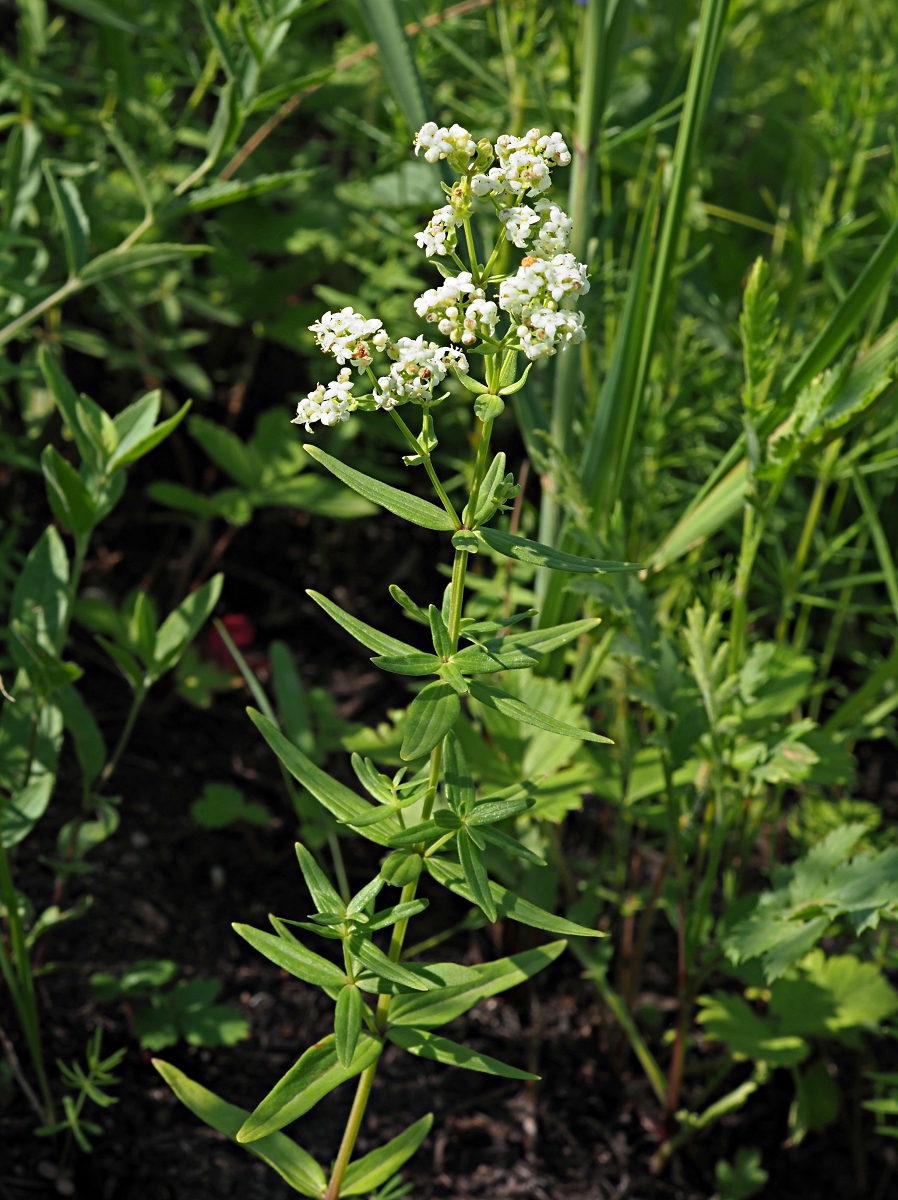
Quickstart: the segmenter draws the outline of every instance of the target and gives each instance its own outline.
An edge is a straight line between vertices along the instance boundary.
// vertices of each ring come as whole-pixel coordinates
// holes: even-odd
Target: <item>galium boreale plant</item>
[[[503,830],[502,824],[529,809],[537,781],[526,780],[507,789],[476,788],[455,726],[465,709],[483,737],[479,714],[489,710],[549,732],[598,743],[609,739],[536,710],[490,681],[497,672],[531,669],[547,653],[595,629],[593,617],[547,629],[519,631],[532,612],[512,612],[494,620],[463,616],[469,556],[486,549],[529,563],[593,575],[630,569],[628,565],[580,558],[488,525],[518,491],[501,452],[490,457],[491,433],[508,395],[521,387],[530,363],[584,337],[577,300],[588,288],[586,269],[567,250],[570,219],[548,196],[554,168],[570,161],[561,135],[531,132],[477,143],[465,129],[426,123],[416,136],[417,151],[433,162],[445,161],[458,175],[418,241],[445,279],[416,300],[416,310],[446,339],[442,344],[422,336],[392,340],[380,321],[349,309],[327,313],[312,326],[320,346],[341,367],[336,381],[316,387],[298,406],[297,423],[335,425],[356,411],[387,411],[409,445],[408,467],[423,465],[440,505],[386,485],[310,445],[307,452],[353,490],[408,521],[450,536],[455,551],[451,580],[439,602],[423,607],[394,585],[390,593],[411,621],[430,630],[427,649],[385,635],[314,592],[312,599],[371,652],[377,667],[425,682],[409,706],[400,753],[405,765],[391,779],[356,754],[351,761],[365,798],[322,771],[262,713],[249,714],[285,768],[342,823],[387,852],[375,876],[348,900],[340,895],[305,845],[297,845],[299,864],[315,910],[301,919],[272,917],[273,933],[238,924],[236,931],[273,962],[307,983],[320,987],[335,1001],[334,1032],[307,1049],[252,1113],[234,1108],[162,1061],[156,1066],[182,1100],[203,1119],[275,1167],[298,1192],[330,1200],[367,1191],[389,1180],[428,1133],[429,1115],[379,1150],[351,1162],[381,1053],[387,1042],[430,1060],[518,1080],[534,1077],[433,1032],[477,1003],[533,975],[562,953],[564,940],[471,968],[452,963],[404,961],[402,957],[409,921],[428,906],[417,894],[421,873],[480,908],[489,921],[505,917],[561,936],[602,936],[536,906],[489,879],[484,853],[488,847],[540,863],[540,858]],[[440,387],[454,380],[472,396],[478,424],[466,502],[459,513],[431,461],[437,442],[434,412],[451,394]],[[356,1076],[359,1081],[337,1157],[328,1176],[314,1158],[279,1131],[340,1084]],[[496,243],[481,263],[470,224],[477,204],[495,219]],[[305,947],[298,931],[334,942],[338,961]],[[510,244],[525,253],[515,273],[497,273]],[[414,434],[399,410],[411,404],[421,409],[421,432]],[[379,895],[399,888],[399,897],[378,908]],[[353,370],[371,389],[357,396]],[[391,930],[384,950],[376,943],[379,932]],[[517,374],[521,354],[529,365]]]

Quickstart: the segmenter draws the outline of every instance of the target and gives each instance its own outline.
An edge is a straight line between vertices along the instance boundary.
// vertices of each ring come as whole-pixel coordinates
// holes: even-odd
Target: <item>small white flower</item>
[[[327,426],[332,426],[347,420],[355,407],[355,400],[351,393],[353,386],[350,367],[344,367],[339,373],[338,378],[325,386],[320,384],[299,403],[293,423],[304,424],[307,432],[311,433],[311,424],[318,421]]]
[[[458,124],[453,124],[450,128],[439,127],[433,121],[425,123],[415,136],[415,155],[424,147],[424,156],[427,161],[433,163],[451,156],[455,156],[461,170],[476,152],[476,145],[469,132]]]
[[[361,373],[373,360],[367,340],[372,340],[377,349],[384,349],[390,342],[379,318],[366,319],[348,306],[337,312],[326,311],[319,321],[308,327],[315,334],[317,343],[323,352],[333,354],[339,364],[350,362]]]
[[[531,248],[531,254],[541,258],[552,258],[568,250],[573,221],[558,205],[544,198],[536,201],[535,208],[540,217],[540,224]]]
[[[424,230],[414,235],[419,248],[424,249],[427,257],[448,255],[455,248],[457,237],[455,231],[458,221],[452,205],[448,204],[434,212],[430,221]]]
[[[499,213],[499,219],[504,225],[507,238],[518,248],[525,249],[534,227],[540,223],[540,216],[534,209],[526,205],[508,207]]]
[[[375,393],[375,400],[379,408],[392,408],[397,404],[409,401],[426,402],[432,399],[434,387],[443,381],[451,366],[464,373],[468,370],[467,360],[461,352],[450,347],[441,347],[433,342],[428,342],[422,335],[415,339],[402,337],[390,349],[390,354],[395,360],[388,375],[378,378],[379,392]]]
[[[582,313],[574,311],[578,296],[586,294],[589,288],[585,265],[578,262],[571,253],[562,253],[550,259],[525,258],[516,274],[500,284],[499,306],[518,322],[517,334],[523,351],[530,358],[538,358],[554,353],[558,343],[579,342],[584,338]]]
[[[506,134],[500,136],[495,145],[499,166],[491,169],[488,173],[475,175],[472,180],[472,191],[479,196],[509,194],[520,197],[536,197],[551,186],[551,169],[556,166],[567,166],[572,158],[559,132],[542,136],[538,128],[532,128],[521,138]]]
[[[496,304],[486,301],[483,289],[475,286],[470,272],[461,272],[458,276],[449,278],[439,287],[428,290],[415,300],[416,313],[431,323],[436,323],[440,332],[452,341],[472,345],[479,336],[493,336],[498,315]]]

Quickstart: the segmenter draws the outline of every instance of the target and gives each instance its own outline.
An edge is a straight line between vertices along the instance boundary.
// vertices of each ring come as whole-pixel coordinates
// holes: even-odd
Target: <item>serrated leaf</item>
[[[503,1063],[487,1055],[479,1053],[448,1039],[421,1029],[402,1026],[391,1026],[387,1031],[388,1039],[414,1055],[456,1067],[512,1079],[527,1080],[539,1080],[538,1076]]]
[[[283,1127],[308,1111],[321,1099],[340,1084],[354,1077],[378,1060],[383,1048],[380,1041],[363,1032],[349,1066],[339,1064],[333,1034],[327,1037],[307,1050],[245,1121],[235,1136],[240,1144],[251,1144]]]
[[[251,1153],[275,1169],[287,1183],[302,1195],[312,1198],[320,1197],[328,1184],[323,1170],[310,1155],[284,1134],[274,1133],[246,1145]],[[214,1093],[196,1083],[170,1064],[154,1058],[153,1065],[181,1102],[205,1123],[235,1142],[237,1133],[249,1115],[246,1111],[224,1101]]]
[[[811,1048],[800,1036],[781,1034],[777,1024],[756,1014],[742,997],[719,992],[712,996],[702,996],[697,1000],[702,1010],[697,1018],[707,1037],[724,1042],[732,1053],[741,1054],[755,1061],[765,1062],[774,1067],[793,1067],[805,1060]]]
[[[340,460],[332,457],[313,445],[305,444],[304,448],[308,454],[348,486],[370,501],[419,526],[433,530],[444,531],[454,530],[456,526],[446,511],[420,498],[394,488],[343,464]]]

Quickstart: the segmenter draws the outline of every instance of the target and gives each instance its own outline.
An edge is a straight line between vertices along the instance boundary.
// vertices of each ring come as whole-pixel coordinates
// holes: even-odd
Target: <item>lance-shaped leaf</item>
[[[330,616],[365,647],[379,655],[403,657],[419,655],[419,651],[414,647],[379,631],[347,613],[326,597],[312,589],[307,589],[307,594]]]
[[[479,831],[482,837],[507,853],[521,858],[536,866],[546,866],[545,860],[514,838],[499,830],[484,825]]]
[[[412,1054],[452,1066],[507,1078],[523,1080],[539,1080],[538,1076],[503,1063],[487,1055],[479,1053],[446,1038],[420,1029],[402,1026],[391,1026],[387,1032],[387,1038]]]
[[[308,1111],[321,1099],[340,1084],[359,1074],[377,1060],[382,1050],[382,1043],[366,1033],[362,1033],[351,1063],[344,1067],[338,1061],[334,1036],[330,1035],[307,1050],[246,1120],[236,1134],[236,1140],[242,1144],[253,1143],[280,1129]]]
[[[475,901],[487,917],[490,922],[495,922],[498,914],[490,889],[490,884],[481,849],[476,843],[468,830],[463,828],[458,832],[456,840],[459,858],[468,888]]]
[[[163,622],[156,638],[152,675],[156,679],[176,664],[212,613],[220,595],[225,575],[219,573],[183,601]]]
[[[373,664],[386,671],[402,675],[415,676],[421,676],[438,673],[443,664],[441,659],[435,655],[422,652],[417,652],[412,654],[388,656],[383,655],[375,657],[371,660]]]
[[[282,1133],[274,1133],[255,1141],[246,1147],[251,1153],[275,1169],[290,1186],[304,1196],[315,1198],[321,1196],[326,1187],[326,1176],[317,1162],[291,1139]],[[228,1103],[215,1094],[189,1078],[176,1068],[161,1060],[153,1059],[153,1065],[181,1102],[209,1126],[235,1142],[237,1133],[249,1115],[244,1109]]]
[[[307,949],[295,939],[291,940],[236,922],[233,926],[235,932],[276,965],[305,982],[320,987],[342,987],[346,981],[345,973],[327,959]]]
[[[416,1151],[431,1129],[433,1118],[432,1114],[427,1114],[385,1145],[367,1154],[350,1164],[346,1171],[340,1190],[340,1197],[361,1195],[372,1191],[391,1178]]]
[[[334,1030],[336,1052],[340,1064],[345,1067],[350,1064],[356,1049],[361,1030],[363,1002],[360,990],[356,985],[347,983],[340,991],[336,1004]]]
[[[41,455],[41,464],[51,508],[56,519],[78,538],[83,539],[90,533],[98,519],[97,507],[81,477],[52,445],[47,445]]]
[[[187,401],[173,416],[157,425],[141,436],[137,436],[134,430],[131,435],[123,436],[109,462],[107,468],[110,474],[130,465],[148,453],[169,436],[185,417],[191,408],[191,401]]]
[[[416,976],[428,989],[427,995],[433,990],[442,991],[477,982],[477,977],[473,969],[453,963],[406,964],[406,969]],[[412,995],[419,996],[425,994],[419,989],[410,989],[367,970],[359,975],[356,981],[362,990],[379,994],[389,994],[395,997]]]
[[[301,871],[318,913],[328,913],[335,912],[342,915],[345,909],[344,902],[312,855],[301,843],[297,842],[295,848]]]
[[[408,762],[429,753],[452,728],[460,712],[460,702],[457,692],[447,683],[438,681],[425,686],[412,702],[408,709],[404,736],[400,752],[402,758]]]
[[[369,940],[356,936],[349,940],[349,949],[369,970],[380,977],[388,979],[414,991],[427,991],[429,985],[413,972],[391,960]]]
[[[494,882],[489,880],[489,888],[499,916],[508,917],[530,926],[568,937],[605,937],[604,933],[580,925],[544,910]],[[467,883],[461,865],[433,856],[424,860],[426,868],[433,878],[455,893],[472,902],[477,901]]]
[[[125,250],[114,250],[101,254],[86,264],[79,272],[78,278],[82,284],[94,284],[106,279],[134,270],[159,265],[182,257],[195,258],[212,251],[213,247],[205,245],[189,245],[157,243],[134,246]]]
[[[550,965],[566,948],[566,941],[560,940],[515,955],[470,968],[476,978],[453,986],[432,990],[425,994],[397,996],[392,1002],[389,1012],[389,1026],[413,1026],[417,1028],[435,1028],[448,1023],[469,1010],[479,1001],[519,985]]]
[[[587,730],[582,729],[548,716],[492,685],[472,680],[470,687],[470,694],[482,704],[518,721],[526,723],[548,732],[598,743],[613,744],[611,739]]]
[[[464,814],[473,806],[475,796],[473,780],[459,738],[451,732],[445,737],[443,766],[445,783],[448,802],[454,812]]]
[[[362,496],[410,522],[429,529],[443,531],[453,530],[457,527],[446,511],[420,498],[401,491],[345,465],[339,460],[327,454],[314,445],[307,444],[303,446],[307,453],[344,483]]]
[[[475,532],[460,531],[453,536],[453,545],[457,548],[475,552],[488,548],[513,559],[539,566],[571,573],[600,574],[640,571],[641,565],[587,558],[557,550],[538,542],[490,528],[483,528]]]
[[[278,758],[290,773],[330,812],[339,820],[352,825],[353,818],[369,816],[377,811],[374,806],[329,776],[314,764],[278,730],[274,723],[256,710],[248,707],[248,714]],[[382,821],[361,831],[366,838],[382,846],[388,845],[390,836],[400,828],[394,817],[388,816]]]

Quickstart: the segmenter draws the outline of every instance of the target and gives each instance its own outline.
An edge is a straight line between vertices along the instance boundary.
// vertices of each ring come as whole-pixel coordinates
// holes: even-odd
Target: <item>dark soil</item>
[[[147,708],[111,789],[123,796],[121,829],[92,855],[94,873],[74,879],[70,899],[89,891],[94,901],[87,915],[50,935],[47,955],[58,967],[39,981],[49,1060],[82,1058],[87,1035],[100,1024],[106,1051],[127,1045],[115,1107],[91,1114],[104,1128],[93,1153],[74,1158],[76,1194],[84,1200],[269,1200],[294,1195],[275,1173],[207,1128],[176,1101],[130,1034],[127,1013],[119,1006],[99,1007],[91,998],[88,976],[147,958],[174,958],[184,977],[221,980],[222,1000],[239,1008],[251,1022],[252,1037],[231,1049],[172,1048],[161,1055],[230,1101],[251,1109],[307,1045],[329,1030],[333,1011],[325,997],[266,962],[231,931],[234,919],[263,926],[268,912],[301,917],[308,909],[292,849],[296,830],[272,756],[243,713],[246,694],[223,696],[209,712],[190,708],[162,683]],[[769,1178],[766,1200],[884,1200],[898,1194],[897,1155],[873,1141],[865,1114],[856,1126],[850,1116],[791,1150],[783,1149],[793,1085],[785,1073],[681,1155],[660,1179],[647,1168],[658,1142],[659,1112],[634,1060],[618,1062],[617,1034],[569,954],[527,986],[481,1004],[452,1028],[449,1035],[543,1076],[536,1087],[447,1068],[388,1049],[383,1056],[358,1150],[369,1151],[430,1110],[435,1114],[434,1130],[405,1170],[414,1197],[543,1200],[689,1200],[713,1195],[715,1162],[745,1146],[760,1146]],[[375,671],[303,595],[304,587],[320,587],[368,620],[408,638],[409,630],[384,594],[394,580],[423,598],[443,584],[432,563],[438,539],[388,519],[341,524],[270,512],[235,537],[222,560],[228,580],[222,611],[248,613],[256,624],[260,651],[273,636],[288,640],[307,683],[329,687],[347,717],[373,721],[404,696],[388,676]],[[183,547],[145,523],[138,485],[134,505],[110,522],[85,582],[122,593],[149,573],[173,585]],[[0,1200],[48,1200],[58,1194],[46,1175],[56,1148],[32,1137],[33,1118],[18,1092],[0,1096]],[[190,819],[189,806],[207,782],[233,782],[280,814],[275,828],[203,831]],[[78,808],[78,783],[74,774],[61,780],[52,819],[38,827],[19,866],[21,886],[41,908],[51,898],[52,877],[37,855],[53,853],[56,829]],[[344,1085],[287,1131],[325,1164],[335,1155],[352,1094]],[[500,925],[454,938],[444,953],[471,963],[525,947],[533,931]],[[110,741],[120,728],[128,698],[124,683],[97,663],[84,677],[89,700]],[[466,904],[424,883],[432,907],[415,924],[416,939],[465,916]],[[675,994],[668,972],[673,950],[658,920],[647,975],[658,995]],[[601,835],[601,813],[592,801],[569,831],[571,858],[595,847]],[[367,881],[377,862],[376,847],[355,839],[343,842],[352,884]],[[881,762],[867,771],[874,798],[896,787]],[[73,654],[86,664],[95,651],[85,636]],[[687,1101],[696,1099],[704,1080],[688,1080]],[[5,1005],[0,1007],[4,1028],[14,1027]],[[147,539],[133,542],[135,522]]]

